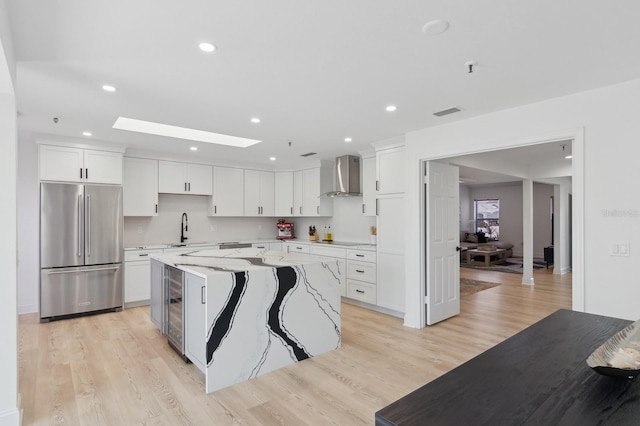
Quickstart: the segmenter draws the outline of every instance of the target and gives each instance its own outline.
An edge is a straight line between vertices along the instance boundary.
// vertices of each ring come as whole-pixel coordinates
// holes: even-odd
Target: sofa
[[[467,231],[461,231],[460,234],[461,260],[464,260],[466,255],[466,251],[470,249],[476,249],[481,246],[492,246],[497,249],[503,249],[507,250],[505,257],[508,258],[513,256],[513,244],[484,237],[484,235],[480,233],[474,233]]]

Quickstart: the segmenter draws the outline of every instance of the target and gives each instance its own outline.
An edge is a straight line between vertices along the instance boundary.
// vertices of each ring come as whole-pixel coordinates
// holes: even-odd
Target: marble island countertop
[[[275,268],[283,266],[301,265],[322,262],[327,260],[320,257],[304,254],[282,252],[252,247],[252,248],[229,249],[223,250],[213,249],[199,250],[195,249],[186,253],[174,254],[159,254],[150,256],[152,258],[182,270],[205,278],[209,275],[233,272],[239,272]]]
[[[136,250],[164,249],[173,248],[194,248],[210,246],[222,246],[226,244],[257,244],[280,243],[287,243],[311,245],[325,246],[330,247],[351,248],[374,251],[376,250],[376,245],[362,242],[340,241],[327,242],[319,241],[312,241],[304,239],[287,239],[279,240],[275,239],[259,239],[231,241],[191,242],[179,243],[152,243],[135,245],[131,245],[124,248],[125,251]]]

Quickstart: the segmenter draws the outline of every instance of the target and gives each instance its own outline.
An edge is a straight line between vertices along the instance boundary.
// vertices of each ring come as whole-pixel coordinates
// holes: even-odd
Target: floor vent
[[[314,152],[308,152],[310,153],[301,154],[302,157],[308,157],[310,156],[318,154]]]
[[[433,113],[433,115],[440,117],[443,116],[461,111],[461,109],[457,107],[454,107]]]

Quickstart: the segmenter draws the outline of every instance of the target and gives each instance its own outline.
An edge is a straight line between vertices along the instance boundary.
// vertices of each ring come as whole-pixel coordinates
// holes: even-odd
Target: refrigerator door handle
[[[81,227],[82,221],[81,222],[82,215],[81,211],[82,205],[82,195],[78,195],[77,212],[78,217],[77,224],[77,253],[78,257],[82,257],[82,231]]]
[[[91,269],[73,270],[67,270],[63,271],[53,270],[47,272],[48,275],[57,275],[62,274],[77,273],[81,273],[99,271],[117,270],[120,266],[118,265],[119,266],[107,267],[95,268]]]
[[[90,257],[91,255],[91,196],[89,193],[86,197],[87,202],[86,215],[86,231],[85,229],[86,235],[86,248],[87,256]]]

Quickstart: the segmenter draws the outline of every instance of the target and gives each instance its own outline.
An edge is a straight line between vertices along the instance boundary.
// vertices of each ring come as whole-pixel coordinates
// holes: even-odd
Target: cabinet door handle
[[[366,271],[362,270],[356,270],[358,269],[354,270],[359,273],[363,273]]]
[[[375,184],[376,188],[376,191],[379,191],[379,182],[380,181],[376,180],[376,186]]]
[[[155,212],[157,215],[158,211],[158,204],[155,204]]]
[[[185,181],[184,186],[185,187],[184,191],[187,192],[187,184]]]
[[[188,191],[190,192],[191,191],[190,186],[190,181],[188,184]]]
[[[206,303],[205,296],[205,286],[201,286],[201,304],[205,304]]]
[[[293,207],[290,207],[290,214],[293,215]]]
[[[319,216],[319,206],[317,206],[317,213]]]
[[[300,246],[296,247],[297,250],[302,250],[302,247],[298,247]]]
[[[80,179],[84,178],[83,177],[83,170],[84,169],[80,168]]]
[[[300,215],[302,215],[302,206],[300,206],[299,209]]]
[[[85,179],[88,179],[88,168],[85,168]]]
[[[217,205],[214,205],[214,214],[217,214]]]
[[[379,214],[379,207],[378,209],[379,202],[378,204],[378,199],[376,199],[375,210],[375,215],[378,216]]]
[[[356,257],[364,257],[364,255],[362,254],[355,254]]]
[[[363,202],[362,207],[362,213],[365,214],[365,205]]]
[[[356,289],[355,291],[359,293],[365,294],[363,293],[366,293],[362,290]]]
[[[139,257],[147,257],[150,255],[147,253],[145,254],[139,254]]]

